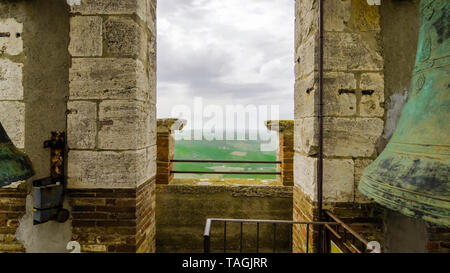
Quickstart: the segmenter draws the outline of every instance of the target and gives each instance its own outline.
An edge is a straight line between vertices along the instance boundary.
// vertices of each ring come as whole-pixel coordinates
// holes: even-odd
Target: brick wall
[[[317,202],[313,202],[310,197],[305,194],[297,187],[293,187],[293,218],[296,221],[317,221]],[[309,240],[309,253],[313,253],[318,251],[318,242],[316,239],[318,235],[318,230],[316,226],[311,226],[310,229],[309,237],[307,237],[307,227],[304,225],[293,225],[293,238],[292,243],[293,247],[292,251],[295,253],[305,253],[307,245],[307,240]]]
[[[174,163],[170,161],[173,160],[175,151],[175,141],[173,133],[177,130],[182,130],[187,121],[180,119],[168,118],[170,119],[158,119],[157,124],[157,173],[156,184],[169,184],[173,180],[174,176],[171,172],[174,168]]]
[[[293,126],[293,121],[289,121],[292,122],[291,130],[285,130],[280,133],[279,141],[280,145],[279,153],[278,154],[278,158],[283,162],[280,166],[281,172],[281,178],[284,186],[293,186],[294,182],[293,173],[294,143]]]
[[[294,146],[294,121],[290,120],[273,120],[271,121],[266,121],[266,125],[269,130],[275,131],[278,133],[279,141],[279,146],[278,151],[277,160],[282,162],[277,167],[278,172],[281,172],[280,179],[284,186],[292,186],[294,181],[293,176],[293,168]]]
[[[154,181],[150,180],[136,189],[76,189],[70,190],[69,195],[72,208],[73,239],[81,244],[82,248],[82,252],[154,252],[155,242],[155,202]]]
[[[16,232],[19,225],[19,219],[25,214],[26,204],[26,197],[27,193],[23,187],[19,187],[17,188],[0,188],[0,253],[5,252],[24,252],[25,250],[21,243],[18,242],[15,237]]]

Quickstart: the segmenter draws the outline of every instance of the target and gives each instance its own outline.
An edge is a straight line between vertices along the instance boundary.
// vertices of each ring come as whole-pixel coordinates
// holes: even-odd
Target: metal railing
[[[335,230],[331,226],[325,225],[325,227],[327,230],[325,240],[325,247],[328,247],[328,251],[329,250],[331,242],[335,244],[338,248],[344,252],[349,253],[362,253],[367,251],[368,243],[363,237],[346,224],[340,219],[335,215],[328,211],[324,211],[325,219],[338,223]]]
[[[320,222],[321,221],[304,222],[300,221],[278,220],[235,219],[215,218],[207,218],[204,231],[204,253],[211,253],[211,227],[214,222],[223,222],[223,253],[227,252],[227,223],[240,223],[239,236],[239,252],[242,253],[243,249],[244,224],[256,224],[256,233],[255,250],[258,254],[260,250],[260,226],[266,224],[273,226],[272,250],[274,254],[277,250],[277,225],[301,225],[306,226],[306,243],[305,252],[310,253],[310,237],[311,227],[317,227],[318,232],[323,232],[323,241],[319,251],[319,252],[330,253],[332,250],[331,244],[334,243],[336,248],[345,253],[361,253],[366,251],[368,243],[365,239],[334,215],[332,213],[326,212],[326,218],[331,220]]]
[[[173,163],[222,163],[231,164],[235,163],[242,164],[281,164],[281,161],[256,161],[234,160],[177,160],[175,159],[170,161]],[[253,172],[233,171],[196,171],[192,170],[186,171],[181,171],[171,170],[171,174],[233,174],[256,175],[281,175],[281,172]]]

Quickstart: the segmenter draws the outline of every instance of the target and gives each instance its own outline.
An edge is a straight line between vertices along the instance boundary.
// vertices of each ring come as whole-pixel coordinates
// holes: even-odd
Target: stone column
[[[383,68],[384,62],[381,45],[380,14],[378,6],[369,6],[366,0],[344,0],[340,1],[324,0],[324,68],[323,89],[324,125],[323,196],[324,208],[332,210],[343,219],[363,217],[369,209],[354,209],[354,205],[369,202],[357,192],[357,183],[363,169],[377,156],[376,145],[383,132],[384,98],[384,81]],[[318,31],[319,1],[309,0],[296,0],[295,59],[295,108],[294,151],[294,220],[303,221],[316,220],[317,200],[318,108],[319,102],[318,89],[319,35]],[[304,252],[306,244],[306,228],[298,226],[293,229],[293,252]],[[317,231],[311,233],[311,250],[317,250]],[[357,225],[351,225],[357,230]],[[367,228],[377,230],[371,226]]]
[[[172,181],[174,176],[171,172],[173,169],[174,164],[170,161],[174,159],[175,146],[175,142],[173,134],[175,130],[182,130],[185,124],[186,124],[186,120],[176,119],[158,119],[157,124],[157,163],[156,184],[168,184]]]
[[[68,104],[67,128],[69,152],[68,157],[68,182],[73,210],[73,239],[81,243],[82,252],[155,252],[155,197],[154,193],[156,169],[156,110],[155,106],[156,86],[156,0],[102,0],[96,1],[82,0],[80,5],[71,6],[69,51],[72,57],[69,79],[70,94]]]
[[[293,186],[294,182],[293,175],[294,139],[294,120],[280,120],[278,121],[266,121],[266,125],[268,129],[278,132],[279,140],[279,147],[278,152],[277,159],[282,162],[281,165],[278,165],[278,169],[281,173],[281,181],[284,186]]]

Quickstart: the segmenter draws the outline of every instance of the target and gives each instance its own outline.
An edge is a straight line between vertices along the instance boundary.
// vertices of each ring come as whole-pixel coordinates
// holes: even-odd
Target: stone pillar
[[[371,210],[360,209],[359,205],[369,202],[357,192],[357,183],[363,169],[377,156],[376,145],[383,132],[384,92],[383,58],[380,38],[380,15],[378,6],[369,6],[366,0],[344,0],[340,1],[324,0],[324,68],[323,89],[324,125],[323,196],[324,208],[333,210],[339,217],[353,219],[365,216]],[[316,220],[317,200],[318,108],[319,102],[318,89],[319,35],[318,31],[319,1],[309,0],[296,0],[295,59],[295,82],[294,177],[294,220],[303,221]],[[293,252],[304,252],[306,244],[306,228],[298,226],[293,229]],[[310,237],[314,240],[310,245],[312,251],[317,250],[317,233],[315,229]],[[368,228],[376,231],[376,226]]]
[[[278,165],[278,169],[281,173],[281,181],[284,186],[293,186],[294,182],[293,175],[294,141],[294,120],[280,120],[278,121],[266,121],[266,125],[268,129],[278,132],[279,140],[279,147],[278,152],[277,159],[282,162],[281,165]]]
[[[156,0],[102,0],[98,1],[82,0],[80,5],[73,5],[71,9],[69,50],[72,60],[69,76],[69,84],[70,94],[68,104],[67,128],[69,152],[68,157],[68,186],[73,208],[73,239],[81,243],[82,252],[155,252],[155,199],[156,151],[156,110],[155,106],[156,86]]]
[[[186,124],[186,120],[176,119],[158,119],[157,124],[157,165],[156,184],[169,184],[173,179],[174,175],[169,172],[174,169],[174,164],[170,161],[174,159],[175,146],[175,142],[173,134],[175,130],[182,130]]]

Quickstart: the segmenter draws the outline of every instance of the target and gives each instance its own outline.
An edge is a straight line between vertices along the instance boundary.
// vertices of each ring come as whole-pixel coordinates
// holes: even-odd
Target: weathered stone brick
[[[307,41],[299,46],[296,50],[295,61],[295,78],[300,79],[313,72],[313,71],[318,69],[318,61],[317,63],[318,50],[317,35],[312,35]]]
[[[383,106],[384,102],[384,77],[382,73],[362,73],[360,83],[360,87],[362,90],[362,94],[360,103],[359,107],[360,115],[366,117],[384,117],[384,110]]]
[[[382,119],[376,118],[324,118],[324,154],[327,156],[340,156],[363,157],[372,157],[376,152],[376,144],[383,131],[384,123]]]
[[[351,10],[352,0],[341,0],[337,1],[324,1],[324,31],[344,31],[347,27],[352,15]]]
[[[141,16],[141,20],[143,18],[145,18],[147,22],[147,26],[150,31],[155,38],[156,36],[156,24],[157,20],[156,15],[156,0],[146,0],[147,4],[147,14],[146,12],[145,16]]]
[[[302,1],[295,1],[295,12],[296,16],[295,23],[296,28],[295,35],[295,48],[297,48],[302,44],[312,35],[317,32],[318,28],[318,2],[313,0],[304,0]]]
[[[370,70],[382,70],[384,63],[381,51],[380,43],[374,35],[367,35],[360,33],[334,32],[326,32],[324,36],[324,69],[329,70],[353,71]]]
[[[295,120],[306,117],[311,117],[317,114],[318,106],[318,82],[317,73],[310,73],[307,77],[302,79],[298,79],[295,84],[294,90],[295,106]]]
[[[146,149],[142,150],[117,152],[109,151],[70,151],[68,157],[68,188],[133,188],[143,180],[141,167],[143,167],[146,161]]]
[[[149,145],[151,129],[155,130],[156,118],[150,118],[150,109],[149,105],[143,102],[133,101],[123,101],[121,100],[107,101],[100,102],[99,117],[100,128],[98,135],[98,145],[100,149],[109,149],[118,150],[123,149],[127,150],[132,149],[139,149]],[[152,135],[155,135],[154,130]]]
[[[323,196],[324,200],[331,202],[353,202],[354,196],[354,164],[352,160],[348,159],[330,159],[324,158]],[[317,159],[296,153],[294,161],[294,176],[295,186],[299,188],[303,193],[314,201],[317,201]]]
[[[324,87],[324,107],[323,111],[325,116],[351,116],[356,114],[356,89],[357,85],[356,80],[354,74],[349,73],[335,72],[325,72],[323,81]]]
[[[381,14],[380,16],[379,6],[375,5],[368,5],[366,0],[352,0],[351,10],[352,14],[351,20],[350,24],[354,30],[359,31],[380,31],[380,20]]]
[[[1,54],[5,53],[11,55],[20,55],[23,51],[23,41],[22,36],[23,28],[23,24],[19,22],[12,18],[2,19],[1,17],[0,22],[0,32],[7,32],[11,33],[11,37],[2,37],[0,40],[0,52]],[[19,33],[19,37],[15,36]]]
[[[323,200],[327,202],[353,202],[354,198],[354,164],[353,160],[349,159],[324,159],[323,166],[324,173],[323,182]]]
[[[138,7],[138,2],[142,1],[144,0],[117,0],[113,1],[109,0],[81,0],[81,5],[75,5],[71,6],[71,13],[92,14],[132,14],[137,13]]]
[[[303,193],[314,201],[318,199],[316,194],[317,190],[317,185],[316,181],[317,177],[317,159],[315,158],[305,156],[299,153],[295,153],[294,158],[294,183],[295,187],[299,187],[299,188]]]
[[[96,145],[97,123],[97,106],[95,102],[81,101],[72,101],[67,104],[68,113],[67,118],[67,122],[68,140],[67,138],[68,147],[72,149],[94,149]]]
[[[156,176],[157,167],[156,166],[156,157],[157,149],[156,145],[154,145],[148,148],[147,149],[147,158],[145,168],[146,173],[145,174],[146,180],[148,180]]]
[[[72,66],[69,75],[70,99],[127,99],[148,100],[148,83],[145,84],[146,75],[143,64],[138,60],[126,58],[125,59],[113,58],[106,58],[102,59],[96,58],[81,58],[76,59],[72,59]]]
[[[144,36],[144,32],[140,30],[140,26],[131,18],[111,17],[104,22],[104,38],[106,53],[111,56],[129,56],[133,57],[145,55],[146,41],[143,36]]]
[[[102,18],[97,16],[75,16],[70,19],[70,37],[69,52],[73,57],[82,56],[102,56],[103,49],[102,38]]]
[[[6,59],[0,58],[0,100],[23,100],[23,88],[22,81],[23,73],[22,75],[23,63],[15,63],[9,60],[10,59]]]
[[[318,151],[317,137],[318,133],[318,127],[317,118],[303,118],[295,121],[295,131],[296,137],[294,141],[294,146],[295,150],[304,154],[309,155],[317,155]]]
[[[0,101],[0,121],[11,139],[16,147],[20,149],[25,148],[25,104],[21,102],[11,101]]]

